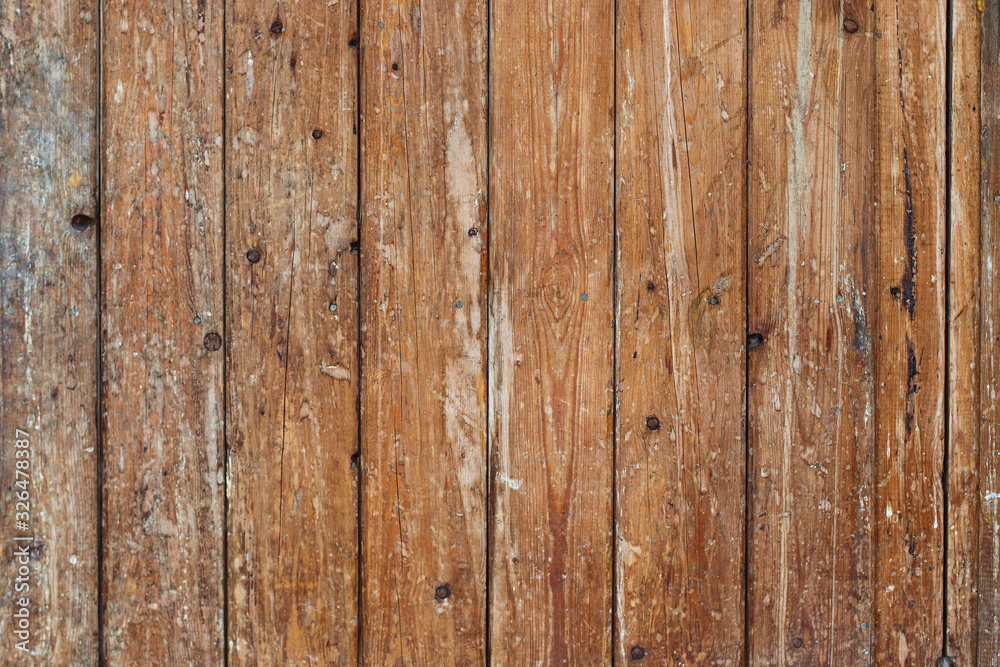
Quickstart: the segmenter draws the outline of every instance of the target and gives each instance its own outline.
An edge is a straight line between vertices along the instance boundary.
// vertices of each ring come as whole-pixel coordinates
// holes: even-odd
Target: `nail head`
[[[443,600],[449,598],[451,594],[450,588],[449,584],[445,583],[440,585],[436,587],[435,592],[435,598],[439,600]]]
[[[283,24],[279,21],[276,21],[271,24],[270,29],[271,33],[275,35],[279,35],[283,32],[284,28]]]
[[[648,416],[645,423],[648,430],[653,431],[657,431],[660,427],[660,423],[657,417],[653,416]]]
[[[71,223],[72,228],[77,231],[84,231],[95,225],[95,219],[87,215],[80,214],[72,216]]]
[[[251,264],[255,264],[259,262],[261,258],[260,252],[256,248],[252,248],[246,252],[246,258]]]
[[[216,351],[220,349],[222,345],[222,341],[221,337],[218,333],[212,332],[204,336],[204,347],[210,351]]]

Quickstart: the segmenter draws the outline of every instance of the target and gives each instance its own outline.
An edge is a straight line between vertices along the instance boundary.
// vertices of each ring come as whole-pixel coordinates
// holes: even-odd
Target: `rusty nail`
[[[320,129],[314,129],[312,132],[312,137],[314,140],[318,140],[322,138],[324,134],[322,130]]]
[[[719,300],[717,296],[713,296],[709,299],[709,303],[714,306],[715,305],[719,305]]]
[[[752,333],[747,336],[747,349],[752,350],[757,348],[764,344],[764,338],[762,334],[758,333]]]
[[[221,337],[218,333],[212,332],[204,336],[204,347],[210,351],[216,351],[220,349],[222,345],[222,341]]]
[[[252,248],[246,252],[246,258],[251,264],[255,264],[259,262],[261,258],[260,252],[256,248]]]
[[[399,67],[397,63],[392,63],[391,67],[393,71],[398,71]]]
[[[95,219],[87,215],[80,214],[72,216],[71,223],[72,228],[77,231],[84,231],[95,225]]]
[[[476,228],[470,228],[468,231],[468,236],[473,237],[477,236],[479,232]]]
[[[791,640],[792,647],[797,648],[801,648],[803,644],[803,640],[800,638],[796,637]]]
[[[648,430],[653,431],[657,431],[660,427],[660,423],[657,417],[653,416],[649,416],[646,420],[646,426]]]
[[[655,286],[654,282],[650,281],[648,283],[647,281],[646,289],[649,291],[653,291],[655,290]]]
[[[640,646],[633,646],[630,651],[630,655],[631,659],[636,661],[644,658],[646,654],[644,648]]]
[[[859,28],[858,24],[854,19],[848,18],[843,21],[843,27],[846,32],[852,34],[857,32]]]
[[[439,600],[443,600],[448,598],[451,594],[450,588],[449,584],[445,583],[440,585],[436,587],[435,592],[435,597]]]
[[[279,35],[283,32],[284,28],[283,24],[279,21],[276,21],[271,24],[270,29],[271,33],[275,35]]]

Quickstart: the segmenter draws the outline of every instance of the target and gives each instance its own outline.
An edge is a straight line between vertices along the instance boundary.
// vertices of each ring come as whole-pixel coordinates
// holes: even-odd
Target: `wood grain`
[[[749,582],[750,664],[865,664],[870,662],[870,526],[873,390],[869,288],[874,164],[874,24],[868,2],[758,2],[752,10],[749,265],[749,330],[761,345],[749,351]]]
[[[911,3],[880,1],[876,6],[878,84],[876,94],[878,114],[876,242],[876,274],[872,291],[877,325],[874,345],[876,360],[875,555],[874,598],[875,612],[874,659],[878,665],[931,665],[941,654],[943,644],[944,538],[945,526],[943,490],[945,344],[945,221],[946,1],[920,0]]]
[[[222,3],[107,1],[103,12],[103,154],[102,285],[104,537],[103,541],[104,655],[108,665],[217,665],[223,663],[223,484],[224,480],[223,387],[223,102]]]
[[[974,581],[978,595],[978,608],[976,640],[979,665],[996,665],[1000,650],[1000,534],[1000,426],[996,404],[996,394],[1000,378],[1000,280],[996,269],[1000,262],[1000,174],[1000,7],[997,3],[987,2],[982,13],[981,52],[981,241],[980,249],[981,292],[979,401],[981,430],[979,436],[978,477],[978,569]]]
[[[561,0],[545,6],[511,0],[492,2],[491,81],[490,407],[492,532],[490,617],[492,665],[563,664],[611,664],[613,413],[613,272],[614,4],[606,0]]]
[[[357,238],[357,52],[351,45],[357,30],[356,4],[351,2],[260,3],[239,1],[227,13],[227,152],[226,195],[228,462],[228,637],[230,665],[357,665],[358,595],[357,464],[352,458],[357,450],[358,350],[357,255],[350,247]]]
[[[620,665],[642,658],[657,664],[739,664],[743,655],[744,472],[746,181],[745,3],[628,0],[619,4],[617,263],[617,540],[615,657]]]
[[[486,251],[488,238],[486,196],[486,3],[480,0],[452,2],[391,2],[379,0],[362,4],[361,30],[362,114],[362,217],[361,230],[363,378],[361,407],[363,623],[362,658],[366,665],[483,665],[486,659]]]
[[[0,528],[3,538],[3,586],[0,596],[0,659],[5,664],[95,665],[98,653],[97,586],[98,559],[97,326],[97,211],[97,146],[98,73],[97,2],[27,1],[0,4],[0,226],[0,426],[3,430],[0,457]]]
[[[958,665],[974,664],[977,651],[977,635],[980,505],[979,499],[980,321],[980,71],[981,13],[975,0],[961,0],[950,4],[951,55],[950,68],[950,162],[948,268],[948,329],[949,335],[948,378],[947,533],[947,579],[946,654]]]

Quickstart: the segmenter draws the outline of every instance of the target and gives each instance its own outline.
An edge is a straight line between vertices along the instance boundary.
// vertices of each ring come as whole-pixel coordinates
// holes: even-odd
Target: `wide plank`
[[[488,228],[486,199],[487,3],[483,0],[440,2],[370,0],[361,6],[362,140],[361,301],[363,359],[361,402],[362,532],[362,662],[368,666],[427,665],[476,666],[486,663],[486,297]]]
[[[947,521],[946,655],[958,665],[976,664],[977,634],[980,508],[979,494],[980,338],[980,80],[981,11],[974,0],[962,0],[949,4],[951,40],[949,165],[950,185],[947,204],[950,213],[948,233],[948,370]]]
[[[224,389],[223,236],[223,2],[139,1],[110,0],[103,5],[103,115],[101,261],[103,386],[103,657],[109,665],[169,664],[206,666],[223,664]]]
[[[495,0],[492,4],[491,54],[490,323],[491,555],[490,612],[491,665],[498,667],[537,664],[603,665],[611,663],[613,420],[613,230],[614,58],[615,8],[612,0],[561,0],[547,4]]]
[[[877,162],[876,271],[870,294],[875,305],[874,353],[876,360],[874,550],[874,659],[877,665],[930,665],[941,656],[944,639],[944,466],[945,359],[946,228],[945,224],[946,62],[946,0],[917,0],[905,2],[876,2],[878,84],[876,90],[878,140],[874,155]]]
[[[3,537],[3,590],[0,596],[0,654],[6,664],[95,665],[98,659],[98,347],[97,111],[98,107],[98,3],[94,1],[26,0],[0,6],[0,217],[0,424],[2,428],[0,525]]]
[[[746,254],[746,4],[724,0],[663,2],[625,0],[618,5],[618,85],[617,304],[616,609],[615,657],[619,665],[642,659],[657,664],[737,664],[742,660],[744,635],[744,538]]]
[[[357,240],[357,96],[356,3],[312,0],[292,3],[237,1],[227,10],[226,147],[226,275],[228,498],[228,663],[234,665],[357,665],[358,594],[357,466],[354,457],[358,444],[358,260],[351,243]]]
[[[874,155],[876,136],[873,68],[876,28],[870,3],[852,0],[843,3],[755,0],[752,10],[750,115],[749,334],[748,592],[749,663],[755,665],[870,664],[871,619],[871,521],[874,394],[870,287],[873,283]]]

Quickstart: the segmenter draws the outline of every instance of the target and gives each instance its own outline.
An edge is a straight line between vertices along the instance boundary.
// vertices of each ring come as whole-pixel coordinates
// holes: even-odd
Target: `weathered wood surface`
[[[226,144],[228,533],[228,631],[229,665],[344,665],[357,663],[358,599],[357,452],[358,347],[357,256],[351,245],[357,238],[357,56],[351,45],[357,26],[356,3],[315,1],[284,4],[240,1],[227,8]]]
[[[93,222],[97,215],[98,3],[29,1],[0,4],[0,337],[0,425],[2,429],[0,525],[3,542],[3,588],[0,592],[0,658],[6,664],[95,665],[98,654],[97,572],[98,568],[97,317],[98,230]],[[28,621],[28,636],[17,636],[22,619]]]
[[[567,0],[546,6],[512,0],[492,2],[491,62],[490,407],[492,532],[490,610],[492,665],[559,664],[607,664],[611,663],[613,414],[613,274],[614,4],[606,0]]]
[[[361,234],[363,379],[361,403],[362,529],[362,659],[365,665],[484,665],[486,660],[486,296],[488,228],[486,195],[487,3],[481,0],[394,3],[374,0],[362,4],[361,28],[362,116],[362,205]]]
[[[223,103],[222,3],[108,1],[103,5],[103,123],[101,248],[103,415],[103,587],[104,657],[109,665],[167,664],[218,665],[224,661],[223,525],[224,517],[223,348]]]
[[[875,272],[871,294],[875,309],[873,347],[876,360],[874,550],[874,660],[877,664],[930,665],[941,656],[943,643],[944,543],[945,525],[943,487],[944,424],[946,249],[945,205],[946,153],[946,1],[919,0],[908,3],[876,2],[877,50],[877,105]]]
[[[875,18],[867,2],[758,2],[752,8],[750,111],[749,340],[748,386],[749,438],[748,584],[749,664],[864,664],[870,662],[871,614],[871,471],[874,413],[871,311],[875,163],[874,70]]]
[[[744,633],[743,585],[745,344],[746,164],[745,2],[644,2],[629,0],[619,4],[618,21],[617,371],[616,546],[617,553],[615,658],[621,665],[640,658],[656,664],[737,664],[742,660]]]
[[[961,0],[950,3],[951,56],[950,87],[950,160],[947,166],[950,176],[947,206],[950,212],[948,234],[948,322],[949,344],[948,368],[947,495],[947,604],[945,654],[959,665],[976,664],[977,634],[980,507],[979,489],[980,383],[980,153],[981,133],[980,110],[980,55],[982,14],[976,0]]]
[[[17,537],[27,537],[36,664],[354,665],[857,664],[995,664],[1000,654],[997,426],[999,217],[1000,13],[996,1],[564,0],[549,5],[511,0],[149,3],[14,0],[0,7],[0,472],[5,584],[0,596],[0,662],[12,662]],[[30,449],[30,531],[17,528],[17,464]]]
[[[1000,529],[1000,433],[996,403],[1000,372],[1000,236],[1000,128],[1000,4],[987,2],[982,13],[981,74],[981,243],[980,247],[981,293],[979,390],[980,426],[978,460],[978,567],[972,578],[978,595],[978,609],[974,649],[981,665],[997,665],[1000,654]]]

